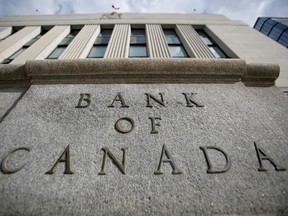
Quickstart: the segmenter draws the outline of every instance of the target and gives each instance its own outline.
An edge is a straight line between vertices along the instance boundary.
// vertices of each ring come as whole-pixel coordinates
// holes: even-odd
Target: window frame
[[[38,35],[30,40],[19,49],[10,56],[2,61],[1,64],[8,64],[14,60],[19,56],[31,46],[40,39],[43,35],[47,33],[47,31],[42,29],[39,35]],[[6,38],[10,36],[10,35],[6,37]]]
[[[148,58],[147,41],[146,33],[146,29],[144,28],[132,28],[131,31],[129,47],[129,52],[128,57],[131,58]],[[140,48],[141,48],[145,51],[144,54],[145,55],[131,55],[131,50],[135,49]],[[134,42],[133,39],[138,37],[140,38],[144,38],[144,41],[143,39],[138,41],[138,39],[137,38]],[[139,31],[143,32],[143,34],[132,34],[136,32]],[[132,43],[131,41],[132,39]]]
[[[204,29],[196,29],[196,31],[198,34],[198,35],[204,44],[208,47],[210,51],[216,59],[217,58],[230,58],[221,48],[206,32]],[[211,43],[212,44],[207,44],[205,41],[205,39],[208,39]],[[213,51],[210,50],[212,49],[216,52],[218,56],[215,55]],[[219,54],[214,48],[218,49],[220,52]],[[220,56],[223,55],[223,57]]]
[[[113,33],[113,28],[102,28],[99,34],[93,43],[93,45],[90,50],[86,58],[91,58],[89,59],[98,58],[104,58],[105,55],[107,50],[108,45],[111,39],[111,37]],[[95,54],[97,52],[97,48],[101,48],[99,47],[104,48],[105,46],[105,50],[103,54],[104,55],[98,56],[92,56],[91,54],[94,49],[96,50]],[[109,34],[106,33],[109,32]],[[108,40],[106,39],[109,38]],[[103,41],[101,40],[104,39]],[[104,33],[106,34],[103,34]]]
[[[183,45],[183,44],[174,28],[164,28],[163,31],[165,37],[166,43],[168,46],[169,52],[171,57],[174,58],[189,58],[189,56]],[[182,56],[178,55],[172,55],[171,49],[173,48],[171,47],[179,47],[181,50],[183,55]],[[173,35],[177,40],[177,42],[173,42],[173,39],[172,40],[172,41],[171,41],[166,38],[172,38],[171,36],[169,37],[169,35]],[[173,32],[173,34],[165,34],[169,32]]]
[[[82,29],[71,29],[70,33],[64,38],[61,41],[57,46],[46,58],[47,59],[54,60],[59,59],[59,58],[63,53],[65,50],[72,42],[81,30]],[[53,57],[53,56],[57,49],[63,49],[57,57]]]

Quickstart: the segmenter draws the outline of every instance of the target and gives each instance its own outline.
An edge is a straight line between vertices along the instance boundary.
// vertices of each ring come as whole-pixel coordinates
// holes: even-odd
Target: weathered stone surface
[[[61,60],[31,60],[26,62],[25,65],[0,65],[0,87],[30,86],[31,83],[36,84],[95,84],[124,83],[224,83],[235,83],[240,81],[249,86],[273,86],[279,74],[280,70],[279,65],[275,64],[246,64],[245,60],[237,59],[199,59],[195,58],[175,59],[165,58],[145,59],[130,59],[132,58],[116,59],[103,58],[105,59],[81,59],[73,60],[69,59]]]
[[[16,106],[0,125],[0,158],[3,167],[3,160],[9,151],[19,147],[26,147],[31,151],[23,150],[13,153],[5,167],[11,170],[25,165],[21,170],[13,174],[0,173],[0,207],[2,215],[168,215],[236,215],[253,214],[282,215],[288,210],[288,171],[276,171],[269,161],[263,160],[263,166],[267,171],[258,172],[259,164],[254,143],[273,160],[279,167],[288,169],[288,129],[287,117],[288,98],[280,93],[277,88],[248,88],[240,84],[162,84],[130,85],[126,84],[100,85],[32,85]],[[227,153],[231,161],[231,167],[226,173],[207,174],[207,165],[203,152],[199,147],[212,146],[220,148]],[[106,175],[99,175],[103,158],[102,147],[106,147],[122,162],[122,148],[126,148],[126,175],[122,173],[108,157],[105,169]],[[164,143],[177,167],[184,174],[172,175],[172,166],[168,163],[162,163],[163,176],[154,174],[158,167]],[[124,116],[133,119],[136,127],[129,133],[123,134],[116,131],[114,127],[116,121]],[[64,163],[60,163],[56,166],[52,175],[44,174],[51,169],[69,144],[70,162],[72,174],[64,174]],[[221,169],[226,163],[223,153],[213,150],[207,150],[214,169]],[[160,99],[159,93],[163,93],[165,107],[151,99],[152,108],[147,107],[147,97],[146,92]],[[91,104],[86,108],[74,108],[78,106],[85,105],[85,101],[79,105],[80,93],[91,95]],[[199,107],[188,107],[183,93],[198,93],[192,97]],[[162,117],[155,120],[157,133],[151,134],[152,126],[150,117]],[[120,100],[124,101],[128,107],[122,108]],[[131,125],[127,124],[122,129],[129,130]],[[116,96],[120,91],[122,98]]]
[[[14,105],[16,105],[17,101],[26,90],[27,89],[19,88],[4,88],[0,89],[0,102],[1,100],[0,107],[0,123],[7,114],[6,113],[10,111],[9,110],[13,108]]]
[[[23,65],[0,64],[0,88],[11,87],[25,87],[30,86],[30,80],[26,73],[25,69]]]

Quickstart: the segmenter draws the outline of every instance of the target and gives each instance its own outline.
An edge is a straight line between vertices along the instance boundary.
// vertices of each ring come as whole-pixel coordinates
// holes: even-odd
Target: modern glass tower
[[[259,17],[256,22],[254,26],[254,28],[264,34],[281,44],[286,47],[288,47],[288,18],[286,17]]]

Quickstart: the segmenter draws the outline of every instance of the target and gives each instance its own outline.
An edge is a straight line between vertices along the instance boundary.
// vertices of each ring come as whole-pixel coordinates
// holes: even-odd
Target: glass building
[[[254,26],[254,30],[255,29],[266,35],[272,39],[276,41],[281,44],[287,48],[288,46],[288,18],[280,17],[259,17],[256,22]]]

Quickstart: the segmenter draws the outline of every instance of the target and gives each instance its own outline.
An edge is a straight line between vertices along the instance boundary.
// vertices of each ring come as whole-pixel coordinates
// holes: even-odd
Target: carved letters
[[[208,169],[206,170],[208,174],[216,174],[228,172],[232,165],[232,161],[226,152],[220,148],[215,146],[201,146],[200,149],[204,152],[204,157],[206,161]],[[101,169],[98,175],[106,175],[106,162],[108,158],[109,158],[122,174],[126,175],[127,163],[127,157],[128,147],[122,148],[121,149],[123,153],[122,156],[122,162],[111,152],[109,148],[105,147],[102,148],[103,154]],[[164,143],[160,156],[159,163],[157,169],[154,173],[156,175],[163,175],[162,168],[164,164],[169,164],[172,170],[172,175],[183,174],[183,172],[177,167],[175,162],[168,150],[168,149]],[[3,174],[13,174],[19,172],[26,164],[21,165],[17,168],[11,169],[8,168],[7,164],[13,154],[19,151],[25,151],[30,152],[30,149],[27,147],[22,147],[11,150],[7,153],[3,158],[0,165],[0,169]],[[71,166],[70,149],[68,145],[58,159],[54,164],[50,170],[45,173],[46,174],[53,175],[55,169],[59,163],[64,163],[64,170],[63,174],[71,174],[75,173],[71,171]],[[268,171],[263,166],[262,161],[267,160],[274,166],[276,171],[286,171],[286,169],[281,167],[275,163],[273,159],[267,156],[263,149],[259,148],[255,142],[254,144],[255,148],[258,159],[260,166],[257,171]],[[217,169],[213,167],[213,164],[210,159],[209,153],[207,153],[211,151],[216,151],[221,153],[224,157],[226,161],[225,166]],[[213,161],[219,160],[219,158],[214,156]],[[257,163],[255,159],[255,168]],[[13,162],[12,160],[9,162]]]
[[[45,173],[46,174],[53,174],[53,172],[54,168],[58,165],[57,164],[61,162],[61,163],[65,163],[65,169],[63,174],[73,174],[73,173],[70,168],[70,155],[69,144],[64,151],[56,162],[50,170]]]
[[[115,126],[114,126],[116,131],[123,134],[130,133],[134,128],[134,124],[135,126],[134,120],[128,117],[123,117],[116,121]],[[130,124],[130,129],[126,129],[121,126],[121,122],[124,122],[125,120],[125,122]]]
[[[87,108],[91,103],[91,99],[90,101],[91,95],[87,93],[83,94],[80,94],[80,98],[76,107],[74,108]]]
[[[258,159],[260,166],[258,169],[258,171],[266,171],[268,170],[264,168],[262,162],[263,160],[267,160],[274,166],[276,171],[286,171],[286,169],[284,168],[282,168],[276,165],[276,164],[272,158],[268,157],[264,151],[257,146],[256,142],[254,142],[254,144],[256,151]]]
[[[126,174],[126,152],[128,148],[121,148],[121,149],[123,152],[122,163],[120,162],[119,161],[114,155],[108,148],[104,148],[100,149],[104,152],[103,160],[101,170],[98,174],[101,175],[106,175],[105,168],[107,155],[110,158],[120,171],[124,174]]]
[[[205,169],[207,164],[206,172],[209,174],[216,174],[228,172],[232,165],[232,161],[227,152],[220,148],[215,146],[200,146],[199,154],[203,151],[205,162],[207,163],[203,165],[203,169]],[[108,147],[102,147],[103,155],[101,169],[98,175],[106,175],[106,163],[109,157],[110,160],[121,173],[125,175],[128,166],[127,163],[128,155],[127,157],[128,147],[122,148],[122,160],[116,157]],[[155,158],[155,162],[159,161],[158,166],[153,174],[160,175],[164,174],[162,171],[162,167],[170,169],[172,170],[172,175],[183,174],[183,173],[176,165],[176,163],[169,152],[165,144],[163,144],[159,159]],[[13,174],[19,172],[22,168],[28,164],[22,163],[14,168],[10,166],[15,158],[16,152],[25,151],[30,153],[30,148],[26,147],[18,147],[20,148],[13,149],[3,156],[0,166],[0,169],[3,174]],[[70,147],[68,145],[54,164],[45,174],[53,175],[55,169],[64,170],[63,174],[71,174],[75,173],[71,169],[71,165],[74,161],[70,157]],[[266,154],[264,150],[254,143],[255,150],[259,165],[258,171],[267,171],[267,168],[264,168],[263,161],[268,161],[266,166],[268,167],[269,161],[276,171],[286,171],[286,169],[280,166],[270,157]],[[115,131],[124,135],[133,132],[136,122],[131,118],[126,116],[120,118],[115,122],[114,127]],[[155,106],[165,109],[168,103],[164,98],[164,93],[153,94],[145,93],[146,99],[145,107],[152,108]],[[151,123],[151,128],[150,133],[154,136],[165,129],[164,125],[165,121],[163,121],[160,115],[148,117]],[[182,98],[186,103],[186,107],[198,109],[205,106],[195,98],[196,93],[182,93]],[[129,108],[129,101],[127,102],[124,96],[119,92],[113,99],[111,104],[106,107],[110,108]],[[93,97],[88,93],[81,93],[75,108],[86,108],[90,106],[92,102],[91,98]],[[225,158],[225,164],[219,168],[213,164],[221,158],[215,157],[215,154],[211,154],[219,152],[222,157],[223,162]],[[177,164],[181,166],[176,157]],[[173,153],[175,157],[175,149]],[[145,158],[141,158],[141,159],[145,160]]]
[[[177,167],[175,163],[169,153],[167,148],[163,144],[160,160],[157,171],[154,172],[155,175],[161,175],[164,173],[161,170],[162,163],[169,163],[171,166],[173,170],[172,169],[172,174],[174,175],[178,174],[182,174],[182,173]],[[162,158],[165,156],[167,159]]]
[[[22,147],[14,149],[12,151],[8,152],[8,153],[3,159],[0,166],[2,173],[7,174],[12,174],[17,172],[21,170],[25,165],[25,164],[21,166],[18,168],[13,169],[9,169],[7,166],[7,163],[10,158],[12,155],[13,154],[18,151],[25,151],[30,152],[30,149],[26,147]]]
[[[160,105],[160,107],[166,107],[167,102],[164,99],[164,93],[158,93],[158,95],[153,95],[149,93],[144,93],[146,96],[146,107],[151,108],[156,105]],[[195,95],[197,95],[197,93],[182,93],[186,102],[186,107],[193,107],[200,108],[205,106],[203,105],[195,99]],[[123,96],[120,91],[114,98],[111,104],[106,107],[110,108],[114,108],[116,107],[125,108],[129,108],[129,106],[125,101]],[[91,104],[91,94],[89,93],[81,93],[77,104],[74,108],[86,108],[90,106]]]
[[[230,169],[231,165],[231,161],[227,154],[227,153],[223,152],[225,151],[219,148],[220,147],[210,146],[201,146],[200,148],[203,152],[207,163],[208,169],[207,168],[207,173],[222,173],[226,172]],[[221,169],[214,169],[212,164],[209,158],[208,151],[206,150],[211,149],[221,152],[224,156],[226,161],[226,166]]]

